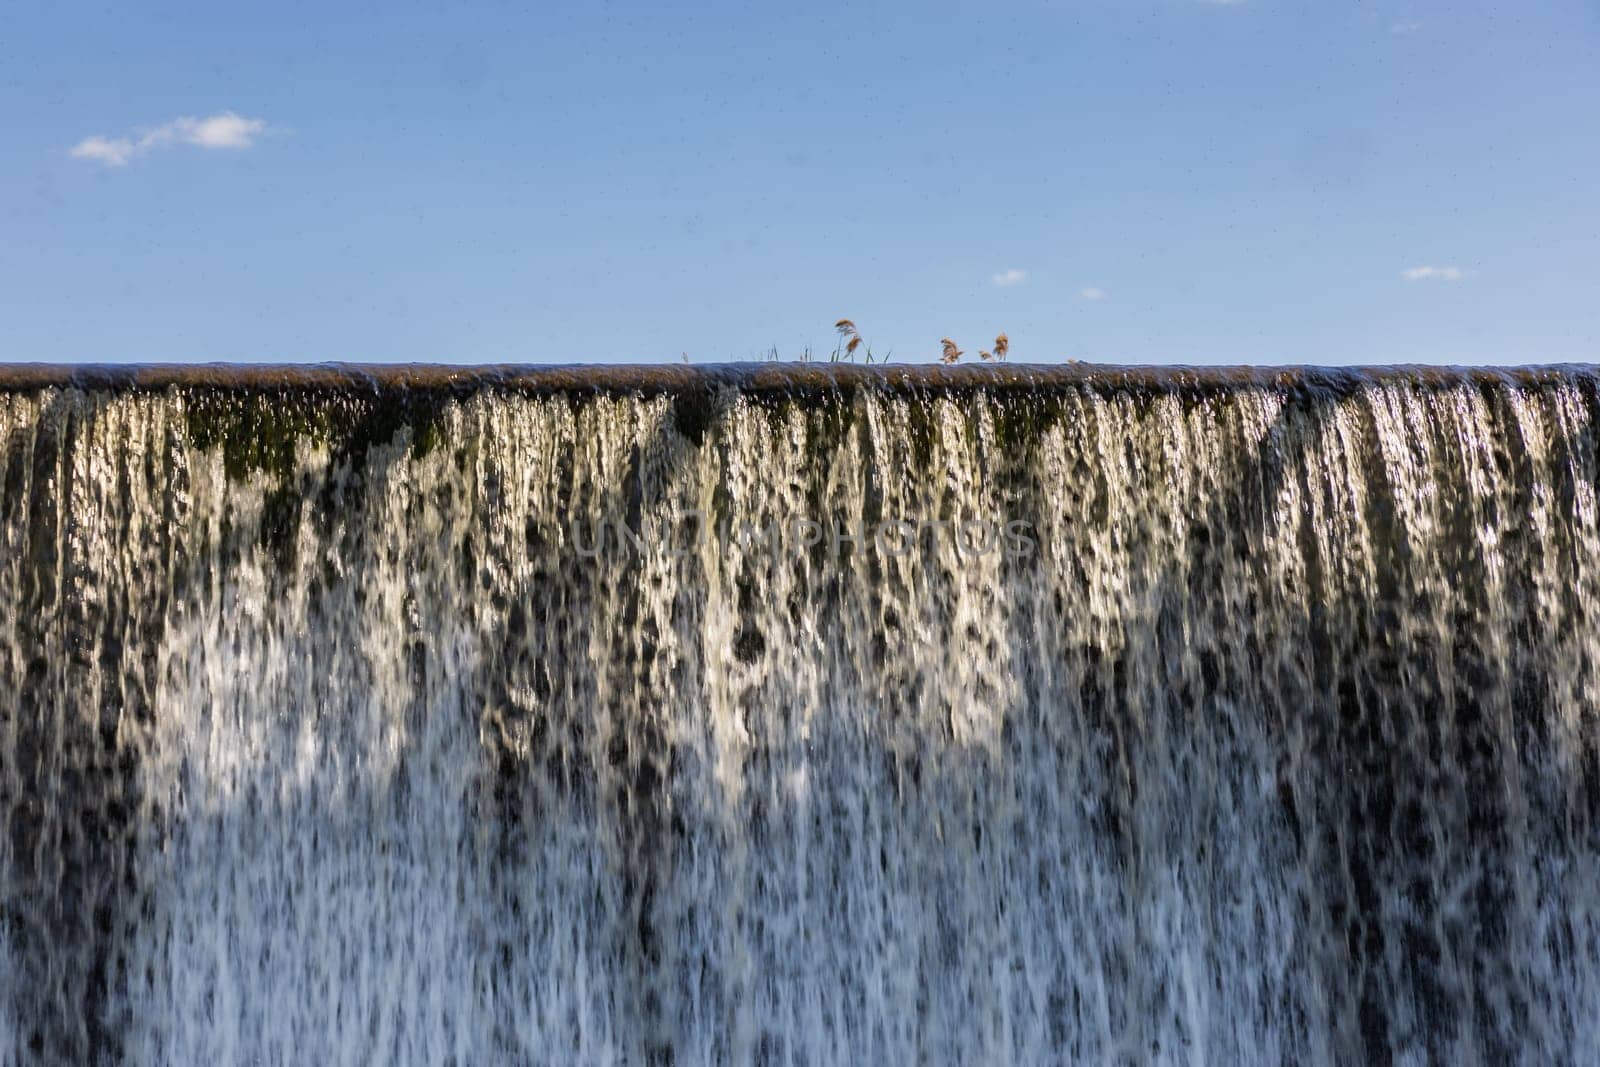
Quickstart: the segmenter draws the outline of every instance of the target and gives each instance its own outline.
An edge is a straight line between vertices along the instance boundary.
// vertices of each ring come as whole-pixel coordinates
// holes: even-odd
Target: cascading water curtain
[[[651,395],[475,389],[8,388],[0,393],[0,1053],[4,1063],[1263,1063],[1600,1062],[1600,642],[1599,381],[1577,370],[1513,377],[1393,373],[1250,382],[1203,376],[1141,386],[1094,378],[1034,387],[745,389],[712,383]]]

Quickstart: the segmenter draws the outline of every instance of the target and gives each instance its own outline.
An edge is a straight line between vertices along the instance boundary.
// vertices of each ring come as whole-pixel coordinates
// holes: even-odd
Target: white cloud
[[[72,146],[68,153],[74,158],[90,160],[112,167],[119,167],[156,148],[174,144],[185,144],[208,149],[243,149],[251,147],[258,136],[267,129],[265,120],[244,117],[229,110],[206,118],[180,117],[162,125],[121,137],[90,136]]]
[[[1414,282],[1435,280],[1452,282],[1461,280],[1467,276],[1468,272],[1456,266],[1436,266],[1426,265],[1412,268],[1402,271],[1401,275],[1405,280]]]
[[[996,287],[1010,287],[1025,283],[1028,278],[1028,271],[1021,269],[1012,268],[993,275],[992,282]]]
[[[1078,299],[1093,302],[1101,301],[1107,299],[1108,295],[1106,291],[1096,286],[1088,286],[1078,291],[1077,295]]]
[[[180,118],[170,124],[179,140],[201,147],[242,149],[252,146],[255,137],[265,130],[266,125],[263,120],[242,117],[230,111],[202,119]]]
[[[1416,20],[1403,20],[1393,23],[1390,27],[1390,34],[1401,35],[1415,33],[1423,28],[1423,22]]]
[[[84,139],[70,149],[70,155],[75,158],[94,160],[114,167],[126,164],[136,151],[134,143],[126,138],[107,138],[99,136],[93,136]]]

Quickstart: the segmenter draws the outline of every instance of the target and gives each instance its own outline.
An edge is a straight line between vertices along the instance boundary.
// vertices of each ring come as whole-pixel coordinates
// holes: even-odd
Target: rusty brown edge
[[[869,388],[892,391],[1047,390],[1066,387],[1149,392],[1259,388],[1345,391],[1370,383],[1402,381],[1424,388],[1497,383],[1530,386],[1597,375],[1595,364],[1561,364],[1515,367],[1461,367],[1422,365],[1342,367],[1302,366],[1167,366],[1072,363],[984,365],[721,364],[692,366],[623,364],[556,365],[326,364],[0,364],[0,391],[19,392],[53,387],[101,391],[159,391],[174,388],[253,392],[335,391],[340,392],[446,391],[465,394],[485,389],[526,394],[672,394],[728,387],[745,392],[791,394]]]

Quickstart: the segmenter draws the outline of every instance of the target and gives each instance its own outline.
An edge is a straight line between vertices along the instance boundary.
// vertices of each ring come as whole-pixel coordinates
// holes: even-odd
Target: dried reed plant
[[[1009,340],[1007,334],[1003,332],[996,337],[992,349],[979,350],[980,357],[983,361],[1005,362],[1009,349]]]
[[[855,361],[858,350],[861,350],[865,363],[873,363],[873,356],[870,346],[866,346],[860,333],[853,321],[847,318],[842,318],[834,324],[840,338],[840,343],[832,354],[831,362]]]

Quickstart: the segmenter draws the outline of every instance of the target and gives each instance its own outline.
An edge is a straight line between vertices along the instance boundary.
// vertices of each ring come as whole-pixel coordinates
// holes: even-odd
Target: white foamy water
[[[1323,392],[1254,387],[756,397],[725,390],[712,401],[477,394],[402,407],[396,398],[38,390],[0,393],[0,883],[0,1061],[223,1063],[1534,1063],[1600,1060],[1600,536],[1595,379],[1576,371],[1535,384],[1360,380]],[[1035,550],[979,552],[937,523],[1025,523]],[[851,535],[885,521],[923,524],[904,554]],[[807,547],[795,534],[808,521],[842,536]],[[636,533],[589,550],[607,523]]]

